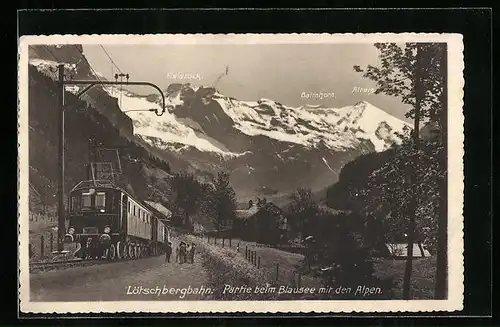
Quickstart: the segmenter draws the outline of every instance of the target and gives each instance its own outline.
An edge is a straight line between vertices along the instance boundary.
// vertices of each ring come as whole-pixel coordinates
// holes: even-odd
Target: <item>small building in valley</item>
[[[283,210],[274,204],[265,200],[258,199],[257,204],[250,200],[248,208],[236,211],[236,218],[233,224],[233,235],[249,241],[254,241],[265,244],[282,244],[288,242],[289,227],[288,220]]]
[[[385,246],[386,247],[385,256],[397,259],[403,259],[407,257],[408,253],[408,244],[404,243],[386,243]],[[413,258],[422,258],[431,256],[430,252],[424,247],[422,243],[418,242],[418,243],[413,244],[413,250],[412,254]]]

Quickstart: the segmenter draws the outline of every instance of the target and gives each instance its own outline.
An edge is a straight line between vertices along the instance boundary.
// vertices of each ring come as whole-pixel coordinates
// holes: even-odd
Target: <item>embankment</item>
[[[208,273],[210,286],[216,290],[212,297],[216,300],[269,300],[276,299],[277,294],[255,294],[253,291],[256,287],[262,287],[271,286],[266,281],[265,277],[261,271],[247,261],[233,249],[222,248],[215,245],[209,244],[198,237],[186,234],[180,237],[184,238],[188,242],[195,243],[198,250],[201,254],[203,259],[203,265]],[[238,287],[251,288],[252,293],[242,292],[231,292],[228,290],[224,293],[224,287]]]

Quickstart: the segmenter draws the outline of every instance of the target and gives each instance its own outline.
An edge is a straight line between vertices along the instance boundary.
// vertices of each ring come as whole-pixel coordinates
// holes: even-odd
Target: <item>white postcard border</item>
[[[19,290],[20,312],[25,313],[211,313],[230,313],[234,312],[259,313],[283,313],[388,312],[422,312],[455,311],[463,309],[464,290],[463,241],[463,168],[464,142],[463,90],[464,84],[463,73],[464,67],[462,34],[416,33],[328,34],[295,34],[172,34],[142,35],[56,35],[22,36],[19,41],[18,77],[19,81],[18,136],[18,184]],[[220,44],[286,44],[337,43],[375,43],[378,42],[446,42],[448,46],[448,216],[448,300],[338,300],[318,301],[314,300],[280,301],[129,301],[107,302],[31,302],[29,292],[29,258],[28,247],[29,201],[28,96],[28,46],[36,44]]]

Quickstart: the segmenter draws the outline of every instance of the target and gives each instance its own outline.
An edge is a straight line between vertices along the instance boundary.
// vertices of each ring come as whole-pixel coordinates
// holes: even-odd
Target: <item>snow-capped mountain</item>
[[[142,112],[135,114],[129,114],[137,123],[136,127],[149,128],[138,134],[158,137],[169,143],[181,143],[196,147],[202,151],[213,151],[230,154],[232,152],[221,149],[222,145],[215,146],[216,140],[208,140],[212,144],[208,146],[205,135],[201,139],[186,138],[183,143],[178,141],[174,135],[158,133],[163,122],[175,120],[183,125],[180,129],[206,135],[202,125],[220,125],[228,121],[240,132],[249,136],[261,135],[279,141],[297,144],[310,148],[323,145],[332,150],[341,150],[357,148],[367,139],[371,142],[376,151],[385,150],[401,139],[396,135],[410,129],[410,125],[365,101],[353,105],[340,108],[327,108],[320,105],[307,105],[299,107],[292,107],[267,99],[261,99],[255,102],[241,101],[223,95],[211,88],[193,88],[188,84],[177,88],[174,92],[167,90],[167,106],[175,115],[166,115],[164,119],[157,120]],[[159,104],[152,104],[144,98],[127,92],[119,96],[128,101],[123,106],[132,110],[142,110],[146,108],[160,108]],[[218,104],[221,110],[194,112],[191,108],[195,99],[207,107],[214,101]],[[202,122],[193,121],[193,114],[202,120]],[[170,127],[179,130],[178,125]]]
[[[173,84],[165,91],[168,110],[160,118],[144,109],[161,109],[157,96],[140,96],[127,92],[109,88],[107,92],[118,99],[120,106],[134,121],[134,131],[151,145],[176,154],[180,158],[215,169],[222,167],[231,170],[235,188],[240,190],[240,195],[258,193],[265,188],[287,193],[295,187],[307,186],[314,189],[326,186],[334,182],[341,167],[359,154],[375,151],[382,151],[399,142],[398,134],[410,130],[409,124],[364,101],[340,108],[328,108],[321,106],[291,107],[265,98],[254,102],[237,100],[222,94],[212,88],[194,88],[187,84]]]
[[[399,142],[398,134],[410,130],[410,125],[365,101],[340,108],[328,108],[320,105],[288,106],[269,99],[261,99],[257,101],[242,101],[220,93],[212,87],[195,87],[188,84],[172,84],[165,90],[167,111],[160,117],[148,109],[161,109],[159,94],[141,96],[119,87],[101,87],[87,98],[96,108],[112,100],[125,115],[132,120],[133,133],[175,162],[175,167],[209,175],[221,169],[231,170],[231,181],[240,199],[262,195],[278,196],[289,193],[299,187],[308,187],[317,190],[324,188],[335,182],[343,165],[362,154],[374,151],[382,151]],[[80,58],[69,56],[65,60],[69,74],[74,74],[77,78],[88,79],[93,74]],[[56,63],[39,54],[29,61],[37,69],[54,78]],[[113,124],[122,125],[128,124],[122,118],[118,119],[115,112],[108,115]],[[79,88],[66,89],[75,94]]]
[[[355,105],[338,108],[325,108],[304,106],[297,108],[282,105],[272,100],[262,99],[253,103],[232,100],[217,93],[214,98],[220,105],[226,114],[232,118],[238,130],[248,135],[264,135],[270,138],[285,142],[289,142],[302,145],[306,147],[316,147],[320,144],[324,144],[328,148],[334,150],[341,150],[359,147],[363,140],[370,140],[377,151],[383,151],[399,140],[394,132],[402,132],[407,124],[365,101],[360,102]]]

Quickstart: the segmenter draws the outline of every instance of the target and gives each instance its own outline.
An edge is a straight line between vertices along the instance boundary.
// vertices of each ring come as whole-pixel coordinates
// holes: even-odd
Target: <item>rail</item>
[[[118,259],[114,260],[104,259],[94,259],[90,260],[78,259],[70,259],[54,261],[34,261],[29,263],[30,273],[41,271],[61,269],[65,269],[75,267],[83,267],[88,266],[109,264],[144,259],[151,258],[156,256],[143,256],[145,257]],[[159,256],[164,254],[160,254]]]

